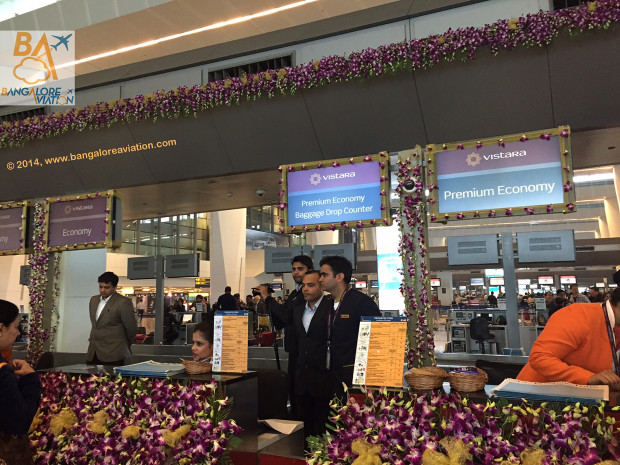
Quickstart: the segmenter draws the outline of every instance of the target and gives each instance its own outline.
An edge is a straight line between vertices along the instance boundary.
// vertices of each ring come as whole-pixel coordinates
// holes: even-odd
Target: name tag
[[[341,314],[340,317],[343,318],[348,318],[350,317],[349,314]]]

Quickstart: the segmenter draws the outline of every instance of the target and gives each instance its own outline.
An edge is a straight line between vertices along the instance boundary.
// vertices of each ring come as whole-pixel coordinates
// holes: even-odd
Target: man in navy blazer
[[[349,289],[352,273],[352,264],[343,256],[329,256],[323,258],[320,263],[320,281],[322,289],[330,293],[333,298],[333,310],[328,321],[328,350],[330,354],[330,368],[333,376],[335,394],[342,398],[344,394],[343,383],[350,387],[352,383],[358,334],[361,316],[381,316],[380,310],[372,299],[367,295],[355,289]]]
[[[305,437],[323,434],[330,410],[329,404],[333,394],[333,384],[330,372],[327,365],[327,330],[328,316],[332,309],[332,301],[330,296],[324,295],[320,285],[318,271],[311,271],[304,274],[302,292],[305,300],[294,308],[293,312],[294,326],[298,348],[295,389],[297,397],[297,403],[304,425],[304,433]]]
[[[88,364],[117,365],[123,365],[125,358],[131,355],[130,347],[134,340],[137,333],[137,324],[133,305],[130,299],[118,294],[116,290],[119,280],[118,276],[111,272],[105,272],[98,278],[99,288],[99,295],[91,297],[89,306],[90,316],[92,327],[89,339],[89,345],[86,359]]]

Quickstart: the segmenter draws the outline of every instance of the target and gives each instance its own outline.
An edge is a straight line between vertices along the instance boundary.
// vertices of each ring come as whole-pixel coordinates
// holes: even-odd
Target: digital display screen
[[[367,286],[367,282],[365,281],[356,281],[355,284],[355,288],[361,289],[362,288],[366,288]]]
[[[286,208],[287,226],[302,226],[306,225],[351,222],[370,220],[378,220],[382,218],[381,169],[379,160],[352,164],[341,164],[333,163],[325,167],[292,171],[286,173],[288,190],[287,195],[288,202]]]
[[[483,286],[484,284],[484,278],[480,277],[481,278],[470,278],[470,285],[475,286]]]
[[[504,285],[504,278],[502,277],[490,277],[489,280],[490,285],[493,286],[499,286]]]
[[[529,279],[518,279],[518,285],[520,286],[529,285],[531,284],[531,280]]]
[[[370,286],[373,287],[378,287],[378,280],[371,280],[370,283],[371,283]]]
[[[553,284],[553,277],[551,276],[539,276],[538,279],[538,284]]]
[[[430,282],[431,287],[440,287],[441,285],[441,279],[439,278],[432,278],[431,277]]]
[[[561,204],[564,200],[561,155],[559,136],[554,136],[549,140],[539,139],[506,143],[501,146],[496,145],[486,145],[482,147],[438,152],[436,156],[438,209],[439,213],[464,212],[491,209],[513,208],[547,204]]]
[[[576,276],[560,276],[560,283],[563,284],[576,284]]]

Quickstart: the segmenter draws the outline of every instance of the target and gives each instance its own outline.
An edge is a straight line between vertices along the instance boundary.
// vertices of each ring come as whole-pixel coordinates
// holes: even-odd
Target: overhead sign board
[[[0,205],[0,251],[1,255],[8,255],[21,254],[25,253],[25,249],[27,234],[27,230],[28,206],[26,202]]]
[[[389,156],[385,151],[378,154],[351,158],[281,166],[283,188],[280,206],[283,225],[281,232],[294,232],[330,230],[343,228],[382,225],[391,225],[391,217],[389,213],[389,176],[388,172]]]
[[[450,236],[447,238],[448,252],[448,259],[449,265],[491,264],[499,263],[499,257],[498,240],[496,234],[486,234],[488,235],[462,236]]]
[[[448,144],[427,146],[427,159],[430,184],[436,186],[431,191],[431,220],[435,222],[476,218],[559,212],[569,213],[575,210],[575,195],[572,182],[570,151],[570,128],[566,126],[542,131],[511,135],[479,141],[468,141]]]
[[[576,260],[576,253],[574,239],[574,230],[569,230],[526,232],[521,232],[517,233],[517,243],[518,259],[520,263],[547,262],[572,262]]]
[[[47,219],[47,251],[68,250],[90,248],[113,247],[116,241],[121,239],[122,220],[120,202],[112,190],[101,194],[92,194],[63,198],[46,199],[49,205],[46,215]]]

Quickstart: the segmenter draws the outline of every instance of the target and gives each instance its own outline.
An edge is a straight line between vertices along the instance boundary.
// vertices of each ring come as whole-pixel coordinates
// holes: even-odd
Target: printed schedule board
[[[394,387],[400,388],[403,384],[404,361],[407,330],[407,317],[362,317],[359,328],[353,379],[353,385],[360,385]]]
[[[214,322],[214,338],[212,368],[214,372],[242,373],[247,371],[248,361],[247,339],[248,331],[248,311],[219,311],[215,313]]]
[[[560,128],[552,130],[475,142],[471,141],[457,144],[445,144],[442,150],[435,145],[427,147],[431,183],[436,186],[431,195],[433,201],[431,205],[432,220],[449,220],[481,217],[574,211],[575,207],[568,136],[569,128]]]
[[[18,254],[25,253],[27,208],[27,204],[14,204],[6,208],[2,207],[0,210],[0,252],[2,255],[13,254]]]
[[[389,188],[387,166],[390,160],[386,153],[371,156],[357,157],[353,159],[337,160],[282,167],[283,175],[284,199],[281,205],[285,226],[281,232],[291,232],[302,229],[307,230],[309,224],[316,230],[331,228],[390,224],[389,208],[387,191]]]

